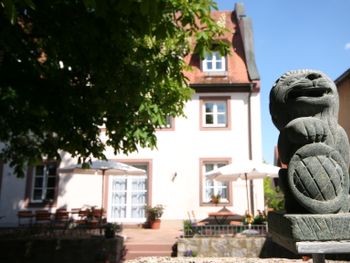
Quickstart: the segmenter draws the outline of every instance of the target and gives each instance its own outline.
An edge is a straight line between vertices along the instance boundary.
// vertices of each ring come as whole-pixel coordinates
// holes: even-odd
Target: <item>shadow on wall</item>
[[[56,188],[56,201],[58,201],[67,193],[66,188],[67,185],[69,181],[73,178],[73,174],[69,174],[63,173],[60,175],[58,175],[58,182]],[[61,155],[61,160],[65,160],[66,161],[61,161],[59,166],[58,167],[58,168],[67,166],[71,164],[71,160],[72,160],[68,154],[64,152]],[[65,202],[64,204],[60,204],[60,205],[56,207],[57,209],[62,208],[67,208],[67,204]]]
[[[67,191],[66,190],[66,186],[71,179],[72,179],[73,175],[71,174],[61,174],[63,175],[59,176],[59,180],[57,188],[57,200],[59,203],[59,200],[65,195]],[[67,208],[67,204],[65,202],[64,204],[60,203],[58,204],[60,205],[56,207],[57,209],[62,208]]]
[[[17,226],[18,222],[17,213],[20,210],[52,209],[61,208],[65,208],[67,204],[58,203],[61,206],[57,206],[57,200],[66,194],[66,186],[73,176],[70,174],[60,175],[62,176],[57,175],[57,180],[55,191],[55,197],[53,201],[51,200],[41,203],[31,203],[34,180],[31,176],[34,169],[28,167],[23,178],[18,178],[11,167],[7,164],[0,164],[0,187],[1,185],[0,194],[0,226]],[[64,160],[67,159],[71,161],[73,159],[67,158],[66,154],[62,154],[61,158]],[[66,165],[66,163],[61,163],[61,165]]]

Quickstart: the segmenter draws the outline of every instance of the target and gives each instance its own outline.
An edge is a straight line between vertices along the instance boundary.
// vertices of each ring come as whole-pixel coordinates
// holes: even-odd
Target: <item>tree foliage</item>
[[[17,174],[22,175],[23,167],[27,164],[32,164],[43,158],[59,158],[58,151],[64,151],[84,162],[92,157],[104,159],[105,146],[112,146],[116,153],[121,152],[126,153],[137,150],[138,145],[145,147],[152,147],[156,145],[155,129],[165,123],[166,116],[177,116],[183,114],[183,108],[191,93],[183,73],[186,66],[182,58],[195,47],[196,51],[202,54],[225,29],[211,19],[210,12],[217,5],[211,0],[47,0],[0,0],[0,140],[3,144],[0,157],[15,167]],[[108,137],[107,141],[100,141],[100,127],[105,128]],[[223,52],[228,49],[223,42],[219,46]]]
[[[273,209],[277,211],[282,210],[284,210],[284,198],[283,194],[279,188],[277,185],[277,187],[273,186],[273,183],[271,178],[264,178],[264,188],[265,202],[267,206],[268,207]]]

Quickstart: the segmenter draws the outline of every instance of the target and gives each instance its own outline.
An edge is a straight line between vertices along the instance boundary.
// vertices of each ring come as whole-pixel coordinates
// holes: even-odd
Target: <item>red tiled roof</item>
[[[184,60],[192,66],[192,70],[185,73],[185,74],[188,79],[190,84],[240,84],[255,83],[256,87],[259,88],[260,82],[259,80],[252,81],[249,77],[246,58],[244,48],[243,38],[241,33],[239,24],[237,20],[235,11],[215,11],[211,13],[213,18],[220,23],[225,22],[225,25],[228,30],[220,39],[225,40],[230,43],[230,53],[227,57],[226,65],[227,71],[223,74],[212,74],[204,73],[201,69],[201,61],[198,54],[189,54]]]

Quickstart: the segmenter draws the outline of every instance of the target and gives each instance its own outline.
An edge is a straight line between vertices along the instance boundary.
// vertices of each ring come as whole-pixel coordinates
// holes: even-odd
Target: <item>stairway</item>
[[[145,244],[129,243],[125,242],[126,251],[125,260],[136,259],[134,258],[143,257],[160,256],[158,257],[172,256],[173,250],[173,245],[175,244]]]
[[[172,256],[174,243],[176,245],[177,239],[182,233],[182,221],[178,220],[162,220],[160,229],[155,230],[149,229],[144,229],[139,227],[135,227],[125,226],[121,234],[125,239],[124,246],[125,244],[125,260],[134,259],[139,257],[166,256]],[[176,247],[175,250],[176,253]]]

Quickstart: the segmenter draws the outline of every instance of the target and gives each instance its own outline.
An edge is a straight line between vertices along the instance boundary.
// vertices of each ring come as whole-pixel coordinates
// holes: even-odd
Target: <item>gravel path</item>
[[[312,263],[312,259],[304,261],[300,259],[295,259],[273,258],[268,258],[264,259],[256,258],[198,258],[191,258],[179,257],[175,258],[171,257],[143,257],[138,259],[128,260],[124,263]],[[349,261],[342,261],[326,260],[327,263],[349,263]]]

